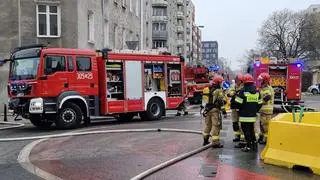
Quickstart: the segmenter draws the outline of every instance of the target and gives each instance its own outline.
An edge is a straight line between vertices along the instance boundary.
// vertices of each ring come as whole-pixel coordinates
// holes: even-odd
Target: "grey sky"
[[[192,0],[196,8],[196,21],[197,25],[204,25],[202,40],[217,40],[219,44],[219,56],[229,58],[232,62],[232,68],[237,70],[239,64],[236,60],[240,59],[244,53],[246,49],[254,48],[256,45],[258,36],[257,31],[265,19],[275,10],[281,10],[285,8],[293,10],[302,10],[307,8],[312,4],[320,4],[320,0]]]

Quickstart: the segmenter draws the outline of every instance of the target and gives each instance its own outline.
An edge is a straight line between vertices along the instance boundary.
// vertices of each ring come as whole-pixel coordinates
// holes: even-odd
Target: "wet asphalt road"
[[[44,170],[64,179],[128,179],[151,167],[178,155],[192,150],[200,146],[202,142],[201,136],[193,134],[167,133],[128,133],[122,134],[93,135],[80,137],[50,139],[39,144],[31,151],[30,159],[34,165],[40,167]],[[222,134],[225,144],[225,148],[220,150],[208,150],[161,171],[147,178],[148,179],[204,179],[202,169],[207,165],[215,166],[220,169],[216,179],[233,179],[239,176],[249,179],[254,177],[256,179],[264,179],[272,177],[280,179],[320,179],[319,177],[303,172],[295,172],[291,170],[265,165],[260,161],[257,155],[247,155],[233,149],[231,123],[230,119],[225,119]],[[175,128],[182,129],[201,130],[203,125],[198,115],[198,110],[194,109],[190,116],[182,117],[175,117],[171,114],[159,121],[145,122],[137,120],[138,121],[120,123],[111,119],[104,122],[95,123],[89,127],[77,129],[77,131],[100,130],[141,128]],[[19,179],[23,180],[32,179],[41,179],[24,170],[16,160],[22,148],[33,141],[18,141],[16,142],[0,142],[0,179]],[[0,131],[0,138],[33,136],[40,135],[66,133],[67,131],[57,130],[53,128],[49,130],[40,130],[32,126],[29,122],[23,121],[27,126],[17,129]],[[320,110],[320,96],[306,96],[304,99],[307,105]]]

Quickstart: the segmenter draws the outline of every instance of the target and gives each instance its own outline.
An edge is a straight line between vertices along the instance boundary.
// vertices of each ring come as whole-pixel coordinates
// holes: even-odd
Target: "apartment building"
[[[0,27],[0,43],[4,45],[0,47],[0,57],[8,56],[10,51],[17,46],[40,43],[55,47],[100,49],[106,47],[117,49],[121,49],[128,48],[127,41],[131,41],[136,43],[136,49],[151,47],[152,42],[151,35],[151,13],[150,15],[151,4],[149,0],[56,0],[1,0],[0,7],[0,20],[2,24]]]
[[[167,48],[167,50],[173,54],[178,54],[183,55],[186,59],[186,63],[190,63],[192,60],[192,46],[193,42],[192,33],[192,29],[195,20],[194,17],[195,8],[191,0],[152,0],[152,49],[163,48]]]
[[[194,25],[192,29],[192,57],[190,65],[202,65],[202,37],[201,30],[199,26]]]
[[[218,64],[218,42],[216,41],[202,41],[202,52],[203,64],[207,66],[213,66]]]

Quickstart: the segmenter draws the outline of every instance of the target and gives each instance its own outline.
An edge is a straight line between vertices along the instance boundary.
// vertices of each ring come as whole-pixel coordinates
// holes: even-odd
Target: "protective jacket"
[[[274,88],[273,90],[272,86],[268,85],[268,86],[263,87],[260,89],[260,93],[262,97],[263,101],[262,106],[260,110],[260,113],[269,114],[273,114],[274,102]]]
[[[241,84],[242,85],[237,85],[235,84],[234,86],[230,88],[228,94],[231,98],[230,104],[231,102],[230,108],[232,109],[236,109],[236,101],[235,103],[236,94],[238,94],[241,90],[242,88],[243,90],[243,85]]]
[[[261,96],[259,92],[253,84],[249,84],[251,85],[245,85],[244,87],[239,93],[236,97],[235,100],[237,109],[239,109],[239,117],[240,115],[239,121],[242,122],[254,122],[256,121],[257,111],[258,113],[262,105],[262,101]]]
[[[220,88],[209,88],[207,87],[203,89],[202,105],[203,107],[211,109],[215,108],[220,110],[224,108],[224,94],[222,89]]]

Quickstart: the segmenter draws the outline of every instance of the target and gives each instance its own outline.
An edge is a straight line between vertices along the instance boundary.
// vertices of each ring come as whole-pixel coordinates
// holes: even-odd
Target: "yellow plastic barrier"
[[[261,158],[263,159],[264,163],[269,164],[291,168],[295,166],[301,166],[310,168],[315,174],[320,175],[320,112],[314,112],[310,113],[305,113],[301,123],[293,122],[292,114],[288,113],[279,115],[270,121],[269,128],[267,144],[261,154]],[[298,112],[296,115],[296,119],[300,118]]]

